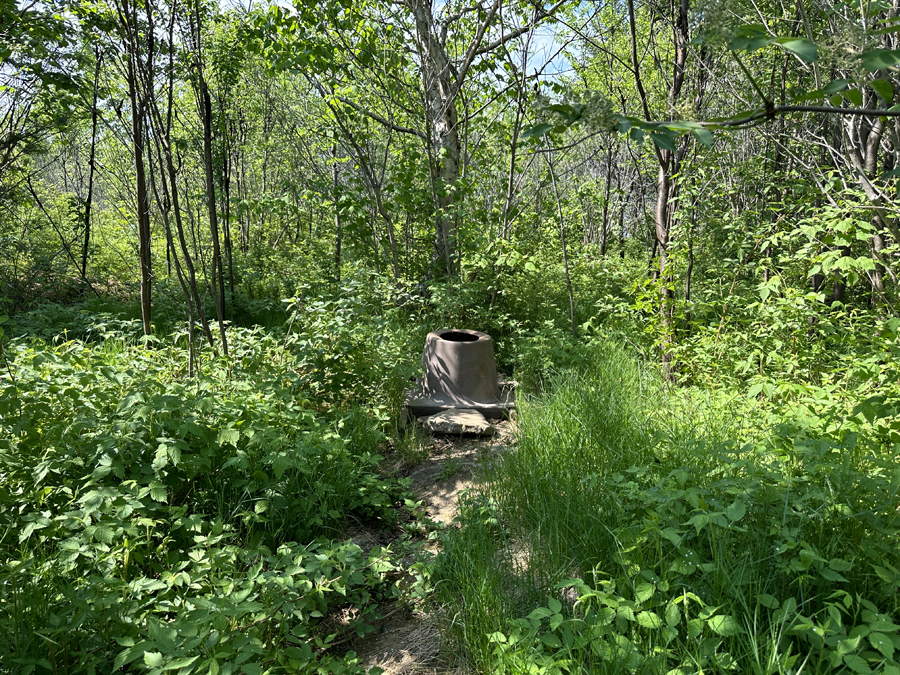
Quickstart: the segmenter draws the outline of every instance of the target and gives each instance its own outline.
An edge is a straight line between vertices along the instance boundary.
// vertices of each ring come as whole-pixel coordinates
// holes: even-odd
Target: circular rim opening
[[[459,331],[448,331],[440,335],[440,339],[453,342],[474,342],[479,340],[479,336]]]

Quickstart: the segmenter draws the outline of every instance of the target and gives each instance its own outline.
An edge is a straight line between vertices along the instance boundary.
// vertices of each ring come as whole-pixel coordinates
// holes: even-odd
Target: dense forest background
[[[22,1],[0,0],[0,563],[0,616],[14,634],[0,638],[0,658],[22,672],[125,668],[243,672],[358,669],[328,617],[333,606],[357,606],[351,628],[364,634],[381,601],[427,597],[459,608],[456,639],[466,667],[485,672],[575,671],[748,672],[897,672],[897,549],[900,215],[897,203],[900,148],[900,5],[897,0],[854,3],[692,0],[600,2],[374,0],[235,6],[198,0]],[[442,543],[456,558],[421,567],[409,588],[398,571],[421,526],[393,550],[362,552],[343,537],[349,524],[414,518],[402,484],[378,469],[386,450],[415,455],[416,438],[402,423],[402,400],[427,331],[444,327],[476,328],[494,336],[500,369],[518,381],[523,409],[521,451],[461,513],[462,529]],[[509,594],[509,578],[497,577],[491,603],[468,594],[496,569],[496,528],[514,515],[518,534],[549,557],[529,567],[526,595]],[[618,514],[616,531],[576,519],[599,505]],[[582,603],[565,609],[552,590],[571,576]],[[514,496],[531,480],[544,502]],[[631,602],[608,626],[597,617]],[[688,594],[704,609],[689,623]],[[659,556],[634,553],[650,540]],[[484,553],[465,570],[464,552]]]

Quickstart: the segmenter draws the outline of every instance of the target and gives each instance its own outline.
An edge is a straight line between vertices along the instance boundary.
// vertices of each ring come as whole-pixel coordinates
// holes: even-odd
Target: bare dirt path
[[[497,432],[491,437],[457,437],[421,435],[421,462],[408,469],[408,476],[412,481],[410,489],[426,506],[426,516],[441,526],[452,527],[460,494],[477,483],[480,465],[506,450],[513,441],[513,423],[508,421],[493,422]],[[388,609],[376,632],[358,640],[352,645],[365,669],[380,668],[385,675],[461,675],[464,671],[450,663],[442,648],[442,638],[436,618],[424,611],[405,608]],[[433,543],[429,548],[434,554],[438,550]]]

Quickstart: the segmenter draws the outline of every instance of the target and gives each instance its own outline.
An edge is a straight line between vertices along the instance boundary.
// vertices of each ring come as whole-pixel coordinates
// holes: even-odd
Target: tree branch
[[[900,110],[885,110],[865,108],[847,108],[828,106],[802,105],[774,105],[757,110],[742,118],[719,121],[711,121],[697,122],[703,127],[741,127],[760,120],[772,119],[775,115],[796,112],[812,112],[843,115],[849,116],[858,115],[869,117],[888,117],[895,118],[900,117]]]
[[[335,98],[345,104],[352,108],[356,111],[361,113],[378,122],[384,126],[398,132],[407,134],[414,135],[424,140],[428,140],[426,134],[418,130],[398,125],[366,109],[349,99],[342,96],[336,95]],[[317,88],[320,88],[320,93],[324,94],[317,83]]]
[[[456,83],[453,93],[450,98],[454,99],[461,87],[467,73],[478,51],[478,46],[481,42],[487,29],[496,13],[499,8],[501,0],[496,0],[490,8],[484,21],[479,25],[475,36],[468,50],[464,61],[456,76]]]
[[[509,33],[486,45],[475,50],[474,56],[478,56],[490,52],[498,47],[515,38],[530,31],[538,25],[545,19],[553,15],[567,0],[559,0],[552,7],[546,10],[539,8],[537,17],[524,26]]]

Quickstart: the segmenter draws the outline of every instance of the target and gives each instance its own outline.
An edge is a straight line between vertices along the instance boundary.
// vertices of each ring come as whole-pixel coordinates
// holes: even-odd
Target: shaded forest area
[[[427,606],[443,617],[448,662],[466,672],[873,672],[900,673],[898,513],[900,421],[900,212],[897,205],[900,147],[900,2],[858,3],[697,0],[598,2],[371,0],[260,5],[146,0],[0,2],[0,626],[0,669],[12,672],[362,672],[349,641],[372,632],[389,604]],[[403,398],[427,332],[449,327],[478,329],[494,337],[500,370],[519,382],[518,448],[490,466],[449,529],[428,522],[396,467],[421,461],[421,433],[404,423]],[[390,544],[364,551],[349,536],[356,527],[390,532]]]

